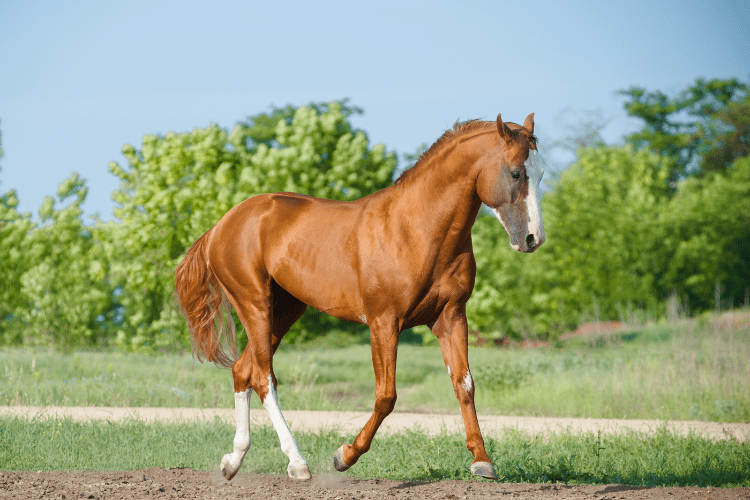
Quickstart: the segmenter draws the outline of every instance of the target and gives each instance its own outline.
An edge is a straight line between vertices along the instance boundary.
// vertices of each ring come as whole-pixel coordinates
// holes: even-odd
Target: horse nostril
[[[534,247],[535,239],[533,235],[531,234],[529,234],[526,238],[527,247],[530,249]]]

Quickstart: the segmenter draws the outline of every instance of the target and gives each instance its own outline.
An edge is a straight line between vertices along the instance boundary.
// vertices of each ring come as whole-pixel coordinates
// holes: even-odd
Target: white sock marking
[[[249,428],[249,400],[253,391],[251,388],[234,394],[235,404],[236,433],[233,442],[233,452],[224,456],[222,463],[227,462],[229,471],[230,469],[234,474],[239,469],[246,454],[251,444]]]
[[[528,233],[534,235],[536,248],[544,242],[546,238],[541,211],[538,191],[541,179],[544,173],[537,151],[530,151],[529,159],[526,164],[527,172],[529,176],[529,191],[526,199],[524,200],[527,208],[528,220]]]
[[[268,393],[265,399],[262,403],[269,415],[279,438],[282,450],[289,460],[289,468],[307,465],[307,463],[300,453],[298,448],[298,444],[292,435],[278,405],[278,398],[270,375],[268,376]]]

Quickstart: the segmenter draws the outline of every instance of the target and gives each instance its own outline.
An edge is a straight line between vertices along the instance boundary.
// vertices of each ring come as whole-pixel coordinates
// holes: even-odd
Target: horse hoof
[[[495,472],[493,464],[486,462],[477,462],[471,464],[470,470],[473,475],[483,477],[489,479],[497,480],[498,478]]]
[[[305,463],[295,466],[289,466],[287,470],[290,478],[300,480],[308,480],[312,478],[308,465]]]
[[[343,456],[343,451],[344,445],[343,445],[337,449],[337,450],[334,454],[333,461],[334,467],[337,471],[342,472],[346,471],[350,466],[345,463]]]
[[[231,454],[226,454],[222,459],[220,465],[220,470],[225,479],[229,481],[238,473],[239,467],[233,466],[231,462]]]

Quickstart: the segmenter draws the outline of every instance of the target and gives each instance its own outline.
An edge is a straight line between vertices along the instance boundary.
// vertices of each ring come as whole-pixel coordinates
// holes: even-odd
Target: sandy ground
[[[468,482],[453,481],[409,482],[378,479],[358,480],[335,475],[323,475],[301,482],[280,476],[239,473],[231,482],[225,481],[218,471],[208,472],[189,469],[151,469],[102,473],[88,472],[0,472],[0,498],[29,499],[113,499],[178,498],[233,499],[242,498],[290,500],[295,499],[414,499],[419,500],[499,498],[522,499],[621,499],[625,500],[648,499],[693,500],[716,499],[750,499],[750,488],[717,489],[711,488],[643,488],[618,485],[597,485],[589,486],[510,484],[490,481]],[[576,432],[619,432],[625,429],[641,432],[651,432],[665,427],[674,432],[684,434],[692,431],[713,439],[733,438],[750,441],[750,424],[721,424],[701,422],[545,418],[482,416],[480,421],[484,434],[499,436],[508,428],[539,434],[568,430]],[[71,417],[79,420],[102,419],[113,421],[135,418],[147,421],[212,419],[217,418],[234,423],[234,411],[222,409],[68,407],[0,407],[0,413],[29,418]],[[298,431],[328,428],[346,432],[358,432],[370,414],[365,412],[319,412],[285,411],[285,415],[292,429]],[[383,433],[418,427],[434,434],[443,430],[464,432],[460,416],[408,413],[392,413],[381,427]],[[270,423],[264,410],[251,410],[251,422],[258,424]]]
[[[515,429],[535,435],[564,431],[616,433],[626,430],[649,433],[664,428],[674,433],[685,435],[692,432],[711,439],[724,439],[731,438],[743,441],[750,441],[750,423],[718,423],[694,421],[675,421],[530,417],[480,416],[479,420],[483,435],[500,437],[506,429]],[[156,408],[78,407],[48,407],[0,406],[0,415],[14,415],[28,418],[39,417],[68,417],[83,421],[91,419],[118,421],[134,418],[146,421],[163,420],[170,421],[212,419],[217,418],[234,424],[234,409]],[[321,429],[331,429],[346,433],[358,433],[370,416],[371,412],[349,412],[305,411],[285,410],[284,415],[292,431],[317,431]],[[435,414],[394,412],[385,419],[379,432],[396,432],[400,430],[419,428],[433,434],[446,430],[450,432],[464,432],[464,426],[459,413],[444,415]],[[250,420],[252,424],[271,424],[265,409],[250,410]]]

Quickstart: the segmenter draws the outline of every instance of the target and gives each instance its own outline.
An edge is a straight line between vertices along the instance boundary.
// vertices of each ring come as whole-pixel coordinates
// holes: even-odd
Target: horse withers
[[[300,479],[311,478],[309,468],[288,428],[278,404],[272,358],[284,335],[309,306],[341,319],[369,325],[376,394],[373,414],[352,444],[340,447],[334,454],[334,467],[341,472],[349,468],[369,449],[376,431],[396,403],[396,366],[398,339],[401,331],[424,323],[439,340],[443,358],[462,411],[468,448],[473,456],[471,473],[488,478],[497,477],[485,449],[474,405],[474,386],[468,362],[466,303],[473,290],[476,268],[470,231],[483,202],[493,211],[509,235],[513,249],[531,254],[545,241],[538,192],[542,171],[536,159],[533,112],[522,125],[501,121],[463,121],[444,133],[393,185],[358,200],[347,202],[325,200],[293,193],[276,193],[253,196],[236,206],[193,244],[176,270],[175,285],[183,313],[190,328],[197,357],[232,369],[237,427],[233,452],[222,457],[220,469],[227,480],[235,476],[250,446],[248,402],[254,391],[268,412],[289,462],[288,475]],[[234,307],[248,335],[247,347],[237,355],[230,307]]]

